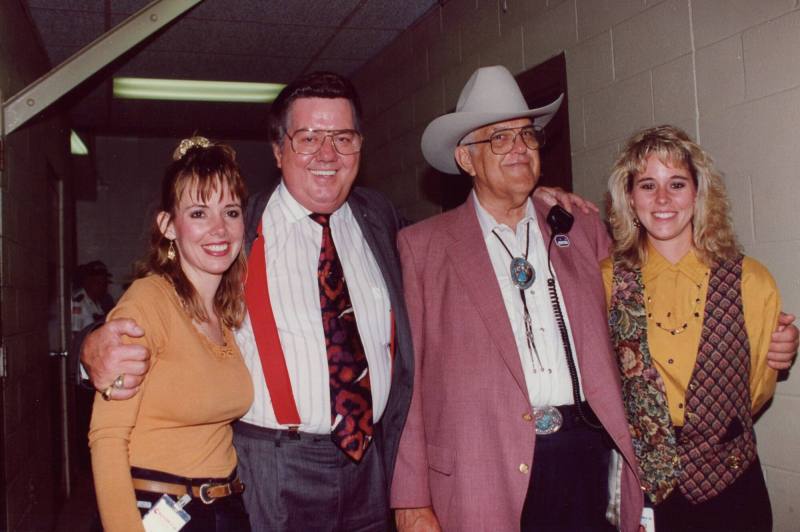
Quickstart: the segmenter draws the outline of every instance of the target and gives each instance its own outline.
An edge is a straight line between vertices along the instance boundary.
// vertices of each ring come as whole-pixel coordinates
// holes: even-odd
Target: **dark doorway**
[[[547,141],[542,153],[542,172],[541,185],[558,186],[572,192],[571,150],[570,143],[569,120],[565,56],[562,53],[516,76],[518,82],[530,108],[543,106],[554,101],[560,94],[564,93],[564,99],[558,111],[546,128]]]
[[[543,106],[550,103],[563,93],[564,99],[558,111],[546,128],[547,139],[546,144],[541,153],[542,159],[542,177],[539,184],[550,186],[557,186],[572,192],[571,156],[565,56],[562,53],[516,76],[517,80],[530,108]],[[467,175],[441,175],[441,203],[443,210],[449,210],[464,202],[471,189],[472,183]],[[439,173],[431,168],[430,172]]]

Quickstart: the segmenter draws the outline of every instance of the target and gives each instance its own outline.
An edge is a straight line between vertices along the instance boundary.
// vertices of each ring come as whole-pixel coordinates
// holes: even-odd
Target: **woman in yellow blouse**
[[[181,142],[163,179],[160,209],[152,228],[149,255],[140,267],[140,276],[126,292],[108,318],[134,318],[146,334],[130,342],[141,342],[150,349],[152,364],[137,395],[125,401],[106,401],[112,388],[96,396],[89,437],[97,497],[104,531],[145,531],[142,519],[156,519],[168,514],[178,521],[190,520],[181,531],[246,531],[250,528],[241,497],[243,486],[236,476],[237,455],[233,447],[231,422],[245,413],[253,400],[250,375],[232,336],[231,328],[240,324],[244,316],[242,285],[246,267],[242,247],[244,230],[242,207],[246,192],[232,149],[197,136]],[[156,504],[165,495],[186,505],[176,513]]]
[[[612,257],[602,264],[610,311],[610,325],[623,381],[623,396],[640,465],[642,484],[654,509],[656,531],[698,531],[771,530],[771,509],[756,450],[753,417],[775,392],[776,372],[766,366],[766,353],[781,305],[775,282],[765,267],[749,257],[742,257],[730,220],[728,203],[721,178],[709,156],[682,131],[669,125],[643,130],[632,137],[616,162],[608,184],[612,200],[610,218],[615,243]]]

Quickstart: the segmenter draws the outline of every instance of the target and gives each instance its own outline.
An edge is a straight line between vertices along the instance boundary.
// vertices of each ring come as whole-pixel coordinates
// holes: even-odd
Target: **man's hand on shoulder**
[[[800,344],[798,327],[793,324],[795,320],[795,316],[781,312],[779,316],[777,326],[771,337],[771,342],[768,349],[767,358],[767,362],[770,367],[776,370],[785,370],[790,368],[797,354],[798,346]]]
[[[397,526],[398,532],[441,532],[441,528],[431,506],[422,508],[415,508],[399,509],[395,510],[395,521]]]
[[[554,187],[538,186],[533,193],[533,197],[541,200],[551,207],[558,204],[569,212],[573,213],[573,207],[580,209],[585,214],[598,213],[599,209],[595,204],[574,193],[568,192],[559,187]]]
[[[127,399],[136,394],[143,379],[149,368],[149,352],[146,347],[136,344],[123,344],[122,339],[123,335],[131,337],[141,337],[145,333],[132,319],[116,319],[108,322],[87,336],[81,347],[80,359],[94,386],[100,392],[108,391],[108,398],[118,400]]]

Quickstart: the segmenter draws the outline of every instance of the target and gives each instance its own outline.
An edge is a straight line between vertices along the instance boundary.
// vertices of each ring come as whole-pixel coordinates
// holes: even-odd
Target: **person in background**
[[[183,531],[236,532],[250,530],[241,495],[244,487],[238,477],[231,422],[245,413],[254,399],[250,376],[231,331],[242,323],[245,313],[243,289],[246,267],[243,249],[245,186],[231,148],[197,136],[181,142],[162,181],[160,208],[152,227],[149,254],[139,267],[138,277],[108,317],[134,319],[147,331],[143,337],[127,338],[125,342],[147,346],[153,363],[136,396],[124,401],[108,401],[114,389],[123,387],[126,375],[121,373],[102,393],[97,392],[89,437],[95,486],[104,531],[143,531],[142,515],[153,510],[147,520],[165,509],[152,510],[164,495],[181,502],[190,519]]]
[[[76,271],[76,281],[77,287],[72,295],[71,312],[71,328],[73,335],[73,346],[69,353],[77,354],[81,331],[92,324],[103,320],[114,305],[114,301],[108,290],[112,275],[104,263],[98,260],[94,260],[85,264],[79,265]],[[75,393],[76,431],[78,438],[78,446],[77,461],[80,466],[88,470],[90,466],[90,458],[88,449],[85,444],[85,438],[88,431],[94,397],[94,389],[89,386],[83,386],[80,372],[76,371],[73,381],[76,385]],[[72,363],[69,367],[77,369],[77,363]]]
[[[89,325],[104,318],[114,305],[113,297],[108,293],[108,287],[112,276],[103,262],[96,260],[77,267],[78,288],[72,293],[72,333],[78,333]]]
[[[772,529],[771,508],[756,448],[753,418],[774,394],[777,372],[767,366],[767,354],[780,309],[780,299],[775,281],[763,265],[742,254],[731,224],[729,205],[722,180],[709,155],[680,129],[667,125],[642,130],[631,137],[615,164],[608,184],[611,198],[610,219],[614,240],[613,255],[601,264],[610,311],[609,322],[621,374],[624,401],[639,465],[643,488],[653,508],[657,532],[718,531],[768,531]]]

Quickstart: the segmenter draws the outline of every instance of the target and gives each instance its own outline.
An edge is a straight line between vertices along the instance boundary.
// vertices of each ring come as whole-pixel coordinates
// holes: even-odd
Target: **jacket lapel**
[[[467,293],[509,370],[521,390],[527,395],[527,389],[516,343],[502,296],[480,226],[471,195],[466,202],[456,209],[454,221],[449,231],[454,241],[447,247],[446,252]]]
[[[374,214],[370,212],[368,206],[352,192],[348,203],[359,226],[370,250],[375,258],[391,296],[401,293],[401,289],[397,272],[396,259],[393,252],[396,244],[391,238],[386,228],[381,226],[375,218]],[[392,300],[392,306],[396,309],[396,302]]]
[[[265,190],[255,194],[249,198],[245,212],[245,252],[248,256],[253,243],[258,234],[258,228],[269,199],[275,191],[281,180],[276,180],[268,184]]]

